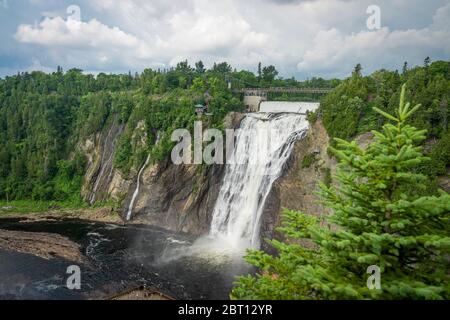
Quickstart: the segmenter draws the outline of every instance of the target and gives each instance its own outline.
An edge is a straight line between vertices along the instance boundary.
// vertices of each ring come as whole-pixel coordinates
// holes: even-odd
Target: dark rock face
[[[450,193],[450,168],[448,168],[447,171],[447,175],[438,177],[438,184],[441,189],[448,193]]]
[[[267,198],[264,210],[261,221],[261,232],[260,230],[261,238],[261,249],[271,254],[276,254],[275,250],[267,243],[267,240],[273,239],[276,232],[276,228],[279,227],[280,221],[279,215],[280,209],[281,204],[279,194],[280,190],[278,186],[275,184],[272,189],[272,190]],[[279,235],[277,239],[281,239]]]
[[[283,175],[275,182],[267,199],[261,222],[261,239],[262,249],[270,253],[275,253],[274,250],[264,239],[270,239],[275,238],[279,240],[284,240],[283,236],[275,230],[281,225],[282,219],[282,213],[283,209],[297,210],[307,214],[318,215],[328,214],[330,212],[325,208],[317,203],[318,199],[315,193],[318,191],[319,182],[325,180],[326,175],[335,171],[336,161],[328,156],[327,151],[329,144],[329,137],[321,121],[317,121],[310,129],[306,138],[296,142],[294,149],[286,165]],[[304,167],[302,163],[305,156],[310,156],[314,154],[314,162],[308,167]]]
[[[202,166],[198,165],[175,165],[168,159],[167,161],[146,168],[142,176],[139,194],[134,205],[133,216],[141,218],[150,224],[178,232],[184,232],[196,235],[202,235],[209,232],[214,206],[221,187],[225,165]],[[238,128],[244,115],[239,113],[231,113],[224,121],[225,128]],[[128,212],[128,207],[135,189],[135,184],[128,191],[123,213]]]
[[[208,233],[211,220],[211,216],[220,187],[223,174],[223,170],[224,166],[216,165],[203,169],[194,165],[175,165],[168,162],[149,167],[144,173],[139,194],[135,204],[134,215],[138,216],[146,220],[150,224],[179,232],[184,232],[199,235]]]
[[[107,130],[97,135],[91,140],[86,141],[83,146],[81,146],[82,151],[86,154],[88,159],[87,170],[85,177],[85,181],[82,192],[82,195],[87,202],[91,204],[100,201],[105,201],[111,196],[110,191],[110,186],[116,173],[113,164],[118,140],[123,132],[124,130],[124,125],[118,123],[117,119],[113,119],[112,123]]]

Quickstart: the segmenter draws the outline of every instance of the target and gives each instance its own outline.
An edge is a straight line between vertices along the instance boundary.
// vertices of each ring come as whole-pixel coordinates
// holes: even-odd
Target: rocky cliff
[[[142,174],[139,193],[133,206],[133,217],[143,222],[175,231],[201,235],[209,231],[213,210],[221,185],[224,172],[224,165],[201,166],[195,165],[175,165],[169,160],[147,166]],[[320,120],[311,126],[306,138],[297,142],[282,175],[275,184],[267,200],[262,222],[262,238],[272,238],[275,228],[280,225],[282,208],[297,210],[310,214],[322,214],[328,212],[317,201],[316,193],[319,181],[330,182],[336,163],[327,153],[329,138]],[[113,161],[117,141],[125,128],[113,120],[111,125],[101,133],[85,141],[81,147],[88,159],[88,163],[83,190],[83,195],[91,204],[111,198],[122,202],[122,216],[125,216],[137,183],[137,176],[133,179],[125,179],[119,170],[114,168]],[[244,114],[232,113],[225,118],[224,128],[238,128]],[[134,168],[135,177],[139,168]]]
[[[101,201],[105,201],[112,197],[117,197],[117,193],[129,187],[129,182],[128,184],[122,179],[119,171],[114,168],[114,159],[118,140],[124,129],[124,125],[119,123],[115,117],[103,132],[95,134],[78,145],[78,147],[86,156],[87,161],[85,178],[82,190],[82,197],[91,205]],[[117,184],[120,184],[120,190],[117,190]]]
[[[268,239],[275,237],[282,240],[282,236],[276,232],[276,228],[280,226],[281,222],[283,209],[297,210],[309,214],[316,215],[329,214],[328,210],[318,203],[318,199],[316,195],[319,186],[319,182],[332,183],[331,176],[335,172],[336,164],[335,159],[329,156],[327,152],[330,140],[322,122],[318,119],[311,127],[306,138],[296,142],[295,146],[290,158],[287,163],[283,175],[274,184],[273,189],[267,200],[265,210],[263,214],[261,229],[261,239]],[[271,252],[271,249],[264,240],[262,243],[263,249]]]
[[[178,232],[185,232],[198,235],[208,232],[211,220],[211,214],[220,188],[224,166],[220,165],[207,166],[189,165],[173,165],[169,159],[162,162],[148,166],[141,175],[140,189],[133,208],[133,218],[137,218],[141,221]],[[83,198],[92,205],[96,203],[112,199],[122,204],[122,217],[126,215],[131,199],[136,187],[139,168],[133,168],[129,178],[124,176],[114,165],[114,160],[117,143],[126,128],[115,119],[112,119],[102,132],[94,135],[79,143],[78,148],[86,155],[87,163],[86,172],[82,192]],[[244,115],[232,112],[224,120],[224,128],[238,128]],[[135,131],[141,131],[143,123],[139,123]]]
[[[133,208],[133,217],[143,222],[178,232],[184,232],[196,235],[202,235],[209,232],[214,206],[221,187],[225,167],[221,165],[206,166],[190,165],[174,165],[171,160],[147,166],[143,172],[140,182],[140,190]],[[338,162],[326,152],[331,141],[322,123],[319,119],[312,125],[305,138],[296,142],[292,153],[284,168],[282,176],[275,182],[267,199],[261,223],[261,239],[275,238],[282,239],[282,235],[276,232],[276,228],[281,224],[282,212],[285,208],[313,215],[325,215],[330,213],[329,209],[323,207],[318,201],[317,193],[320,181],[330,185]],[[84,198],[92,204],[112,198],[122,202],[122,216],[125,216],[137,183],[137,168],[132,169],[132,179],[126,179],[119,170],[114,168],[113,162],[117,141],[124,130],[123,126],[114,121],[102,132],[85,141],[80,147],[87,156],[88,163],[83,192]],[[244,115],[232,112],[225,120],[224,128],[238,128]],[[369,132],[356,138],[361,147],[367,147],[373,136]],[[448,178],[439,180],[443,189],[448,190]],[[263,249],[270,252],[271,248],[262,240]]]
[[[195,165],[175,165],[169,160],[150,166],[142,174],[141,188],[133,210],[133,214],[142,218],[148,223],[178,232],[184,232],[196,235],[202,235],[209,231],[214,206],[220,189],[224,171],[224,165],[201,166]],[[224,120],[224,128],[238,128],[244,114],[230,113]],[[131,199],[130,192],[125,202],[129,203]]]

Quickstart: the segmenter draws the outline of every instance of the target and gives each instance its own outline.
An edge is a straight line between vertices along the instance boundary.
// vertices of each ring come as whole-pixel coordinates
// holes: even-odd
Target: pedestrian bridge
[[[268,93],[293,93],[316,94],[326,94],[332,91],[332,88],[326,88],[298,87],[271,87],[267,88],[249,88],[237,89],[233,91],[236,93],[244,93],[244,96],[267,96]]]
[[[237,89],[233,91],[236,93],[244,93],[244,103],[249,111],[254,112],[262,111],[263,112],[268,112],[260,109],[260,105],[268,100],[268,93],[293,93],[316,94],[327,94],[333,90],[330,88],[312,88],[280,87],[273,87],[269,88],[251,88]],[[300,107],[291,106],[287,109],[293,110]],[[283,108],[288,106],[286,104]],[[277,103],[281,105],[278,101]]]

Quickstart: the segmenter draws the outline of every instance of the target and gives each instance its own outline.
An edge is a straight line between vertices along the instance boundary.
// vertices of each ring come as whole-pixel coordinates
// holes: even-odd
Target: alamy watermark
[[[68,21],[81,21],[81,10],[80,6],[72,4],[68,6],[65,10],[65,15],[66,13],[65,19]],[[43,13],[42,19],[53,19],[59,16],[57,15],[59,14],[52,12],[47,12]],[[37,20],[36,19],[35,24],[37,24]],[[0,4],[1,4],[1,0],[0,0]],[[3,0],[3,1],[7,1],[5,0]]]
[[[224,136],[223,131],[216,129],[207,129],[203,131],[203,125],[201,121],[194,122],[194,138],[188,129],[177,129],[172,132],[171,141],[177,143],[172,150],[171,157],[173,163],[177,165],[186,164],[203,164],[254,165],[256,166],[267,165],[268,159],[285,155],[289,143],[289,139],[295,140],[297,136],[302,134],[302,131],[293,133],[287,140],[279,139],[282,130],[265,130],[260,128],[250,129],[227,129]],[[237,140],[241,141],[236,149]]]
[[[370,275],[367,280],[367,286],[369,290],[381,290],[381,268],[375,265],[373,265],[368,267],[367,272]]]
[[[67,279],[66,283],[66,287],[70,290],[81,290],[81,270],[79,266],[75,265],[70,265],[67,269],[66,273],[70,275]]]
[[[77,5],[70,5],[66,10],[67,16],[68,14],[67,19],[68,21],[72,20],[73,21],[81,21],[81,8]]]
[[[371,5],[367,8],[366,13],[370,15],[369,16],[366,22],[366,25],[369,30],[377,30],[381,29],[381,8],[377,5]]]

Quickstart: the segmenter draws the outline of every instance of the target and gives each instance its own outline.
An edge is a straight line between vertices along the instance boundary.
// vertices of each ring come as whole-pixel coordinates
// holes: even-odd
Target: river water
[[[167,252],[175,252],[191,245],[195,239],[186,235],[176,234],[160,229],[143,225],[129,225],[125,226],[72,219],[64,219],[48,221],[25,222],[20,219],[0,219],[0,228],[8,230],[20,231],[54,233],[67,237],[81,246],[81,251],[88,262],[81,266],[81,290],[69,290],[66,286],[67,279],[70,275],[66,274],[67,267],[76,263],[57,258],[48,260],[27,254],[0,250],[0,299],[102,299],[128,289],[143,285],[158,289],[162,292],[177,299],[228,299],[236,275],[246,274],[252,271],[240,258],[220,257],[213,259],[207,256],[195,255],[181,255],[173,259],[167,259]]]

